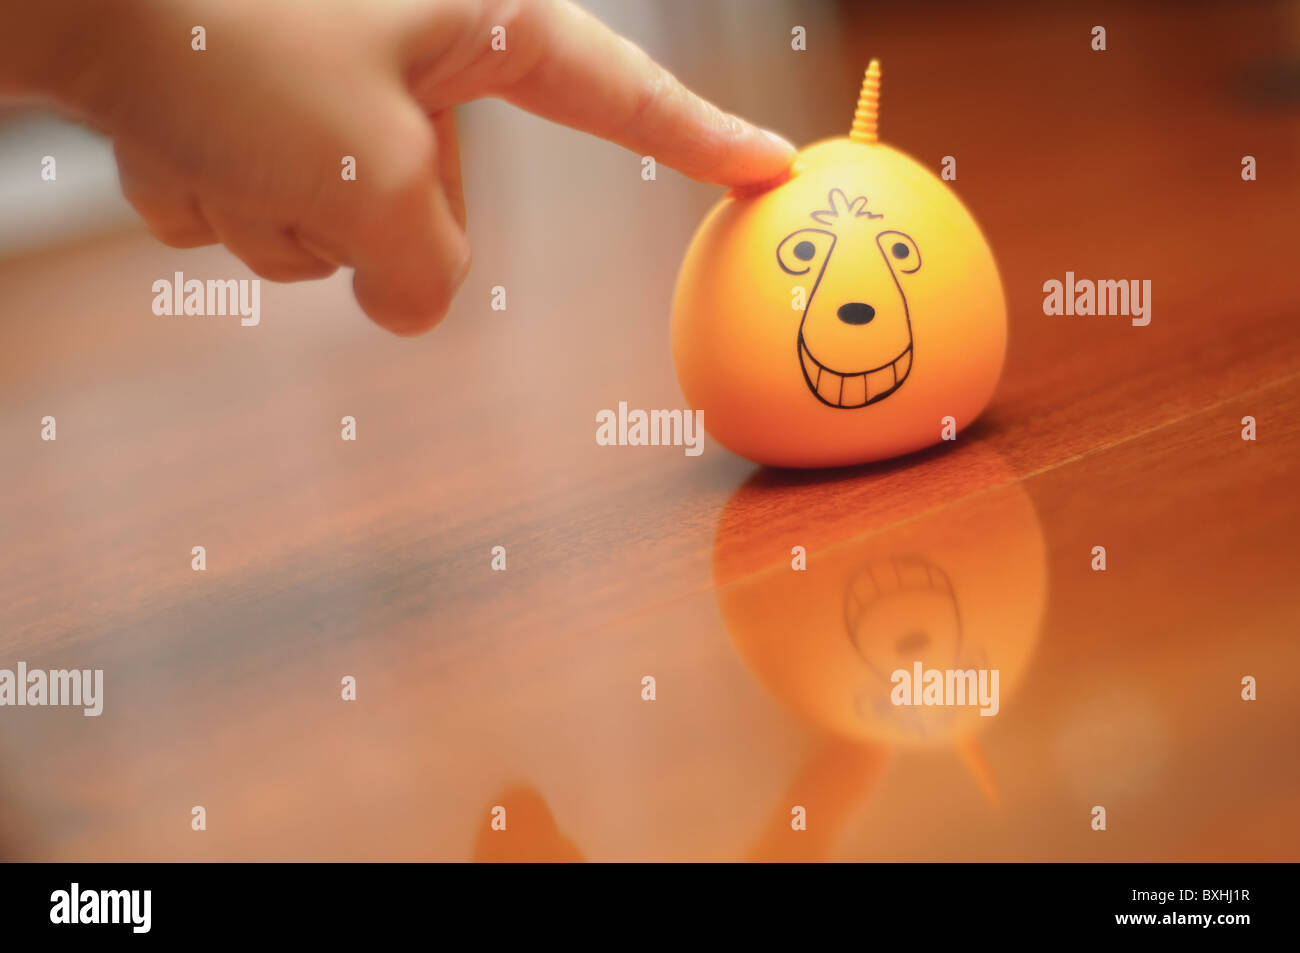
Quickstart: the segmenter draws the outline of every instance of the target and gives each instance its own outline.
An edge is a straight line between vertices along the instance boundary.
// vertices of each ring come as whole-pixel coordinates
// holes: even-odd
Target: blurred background
[[[604,407],[683,407],[667,339],[673,278],[692,231],[721,193],[662,168],[643,182],[638,156],[488,100],[458,109],[474,266],[447,319],[427,337],[397,340],[365,320],[342,273],[320,283],[262,286],[262,323],[153,316],[151,282],[173,275],[252,277],[224,248],[172,250],[152,240],[120,197],[109,144],[48,114],[11,106],[0,121],[0,667],[104,668],[105,714],[29,708],[0,711],[0,852],[8,859],[838,859],[1297,859],[1300,721],[1295,476],[1300,457],[1300,306],[1294,267],[1300,204],[1300,3],[886,4],[607,0],[585,4],[711,100],[801,144],[847,132],[866,61],[883,61],[881,138],[937,171],[943,155],[957,157],[956,191],[979,220],[1001,266],[1011,330],[1004,380],[986,416],[953,447],[853,470],[795,475],[756,467],[709,442],[700,459],[671,448],[596,447],[593,415]],[[945,626],[1005,674],[1000,715],[915,734],[853,714],[871,676],[846,650],[844,595],[865,573],[907,563],[948,578],[944,593],[887,592],[869,641]],[[1153,280],[1153,324],[1044,317],[1041,283],[1064,274]],[[809,548],[809,572],[792,580],[793,544]],[[493,805],[508,807],[509,831],[487,830]],[[58,156],[57,188],[37,174],[46,154]],[[794,804],[809,808],[809,831],[789,831]],[[357,443],[339,441],[341,416],[358,419]],[[1244,414],[1260,420],[1258,442],[1239,439]],[[1261,679],[1258,702],[1239,698],[1246,674]],[[1108,547],[1108,571],[1090,571],[1092,546]],[[357,702],[339,701],[342,676],[357,677]],[[1107,806],[1109,830],[1090,830],[1092,806]],[[1257,156],[1259,180],[1241,181],[1242,156]],[[42,416],[57,417],[58,441],[40,441]],[[190,571],[192,546],[207,547],[207,572]],[[508,571],[489,570],[494,545],[507,547]],[[508,311],[490,309],[494,285],[508,287]],[[1107,27],[1107,51],[1090,50],[1092,26]],[[207,808],[208,830],[190,830],[192,806]],[[791,51],[792,27],[807,29],[807,51]],[[643,676],[657,678],[657,700],[641,700]]]

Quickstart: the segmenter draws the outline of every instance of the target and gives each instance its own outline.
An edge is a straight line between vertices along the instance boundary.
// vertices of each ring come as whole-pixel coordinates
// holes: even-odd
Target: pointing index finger
[[[792,144],[722,110],[690,91],[636,45],[612,31],[594,17],[565,0],[538,0],[524,3],[507,30],[509,58],[502,57],[494,92],[516,105],[554,121],[600,136],[675,168],[694,179],[726,185],[746,185],[773,179],[787,171],[796,154]]]

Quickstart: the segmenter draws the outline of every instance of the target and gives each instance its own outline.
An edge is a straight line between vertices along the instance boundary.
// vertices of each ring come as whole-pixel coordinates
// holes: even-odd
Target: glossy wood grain
[[[810,474],[764,471],[710,444],[698,459],[676,448],[597,447],[594,414],[604,407],[680,408],[666,332],[673,277],[687,238],[717,193],[666,171],[644,183],[637,157],[487,102],[460,114],[475,265],[448,319],[424,339],[392,339],[363,320],[344,275],[311,285],[263,286],[262,326],[242,329],[236,319],[154,317],[150,284],[161,276],[248,277],[223,249],[172,251],[133,231],[0,264],[0,664],[105,669],[105,712],[0,709],[0,850],[23,859],[1160,859],[1297,859],[1300,530],[1300,305],[1295,287],[1300,129],[1296,107],[1252,96],[1251,72],[1300,48],[1288,5],[1103,10],[1111,49],[1092,54],[1086,40],[1096,14],[943,5],[891,20],[847,12],[833,48],[795,58],[778,7],[755,15],[778,41],[744,50],[668,41],[672,11],[617,22],[706,94],[802,141],[846,132],[862,64],[873,54],[885,64],[882,137],[936,168],[944,154],[958,158],[957,187],[997,253],[1010,308],[1010,353],[993,407],[952,446],[869,467]],[[844,675],[808,654],[829,610],[825,573],[901,553],[948,563],[959,595],[1025,657],[1000,714],[974,736],[918,747],[887,737],[843,737],[775,688],[790,665],[834,687]],[[1044,316],[1041,284],[1065,274],[1153,281],[1153,322]],[[788,581],[791,546],[809,549],[808,592],[753,620],[742,609]],[[507,833],[488,832],[489,810],[500,803],[513,820]],[[788,830],[792,804],[810,808],[810,832]],[[1240,700],[1242,675],[1259,678],[1259,701]],[[1094,804],[1111,814],[1104,835],[1087,825]],[[338,699],[344,674],[357,676],[358,701]],[[1258,157],[1259,181],[1240,180],[1244,154]],[[340,441],[341,416],[356,416],[358,441]],[[508,571],[490,571],[492,546],[507,547]],[[190,808],[207,808],[208,831],[190,831]],[[208,571],[190,571],[193,545],[207,547]],[[45,414],[58,418],[58,441],[40,441]],[[1106,573],[1089,569],[1094,545],[1108,549]],[[493,286],[508,287],[507,311],[489,308]],[[1244,415],[1258,419],[1258,441],[1239,438]],[[641,700],[642,676],[656,676],[657,701]]]

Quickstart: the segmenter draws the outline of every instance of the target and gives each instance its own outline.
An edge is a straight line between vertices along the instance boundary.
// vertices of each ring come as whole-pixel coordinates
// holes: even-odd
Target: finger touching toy
[[[880,64],[871,61],[848,138],[824,140],[800,151],[785,182],[759,193],[729,192],[697,229],[678,276],[673,313],[673,350],[679,381],[692,408],[703,411],[705,427],[723,446],[758,463],[789,467],[821,467],[865,463],[919,450],[941,440],[945,417],[952,417],[958,430],[968,426],[990,401],[1000,374],[1006,347],[1006,306],[994,257],[973,217],[940,178],[909,157],[877,141]]]

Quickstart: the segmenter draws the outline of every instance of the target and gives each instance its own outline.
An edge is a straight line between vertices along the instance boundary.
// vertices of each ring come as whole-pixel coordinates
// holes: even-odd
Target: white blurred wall
[[[15,115],[0,122],[0,257],[6,257],[130,223],[136,216],[121,195],[110,142],[89,130],[52,115],[32,112]],[[44,156],[54,156],[56,181],[46,181],[41,177]]]

